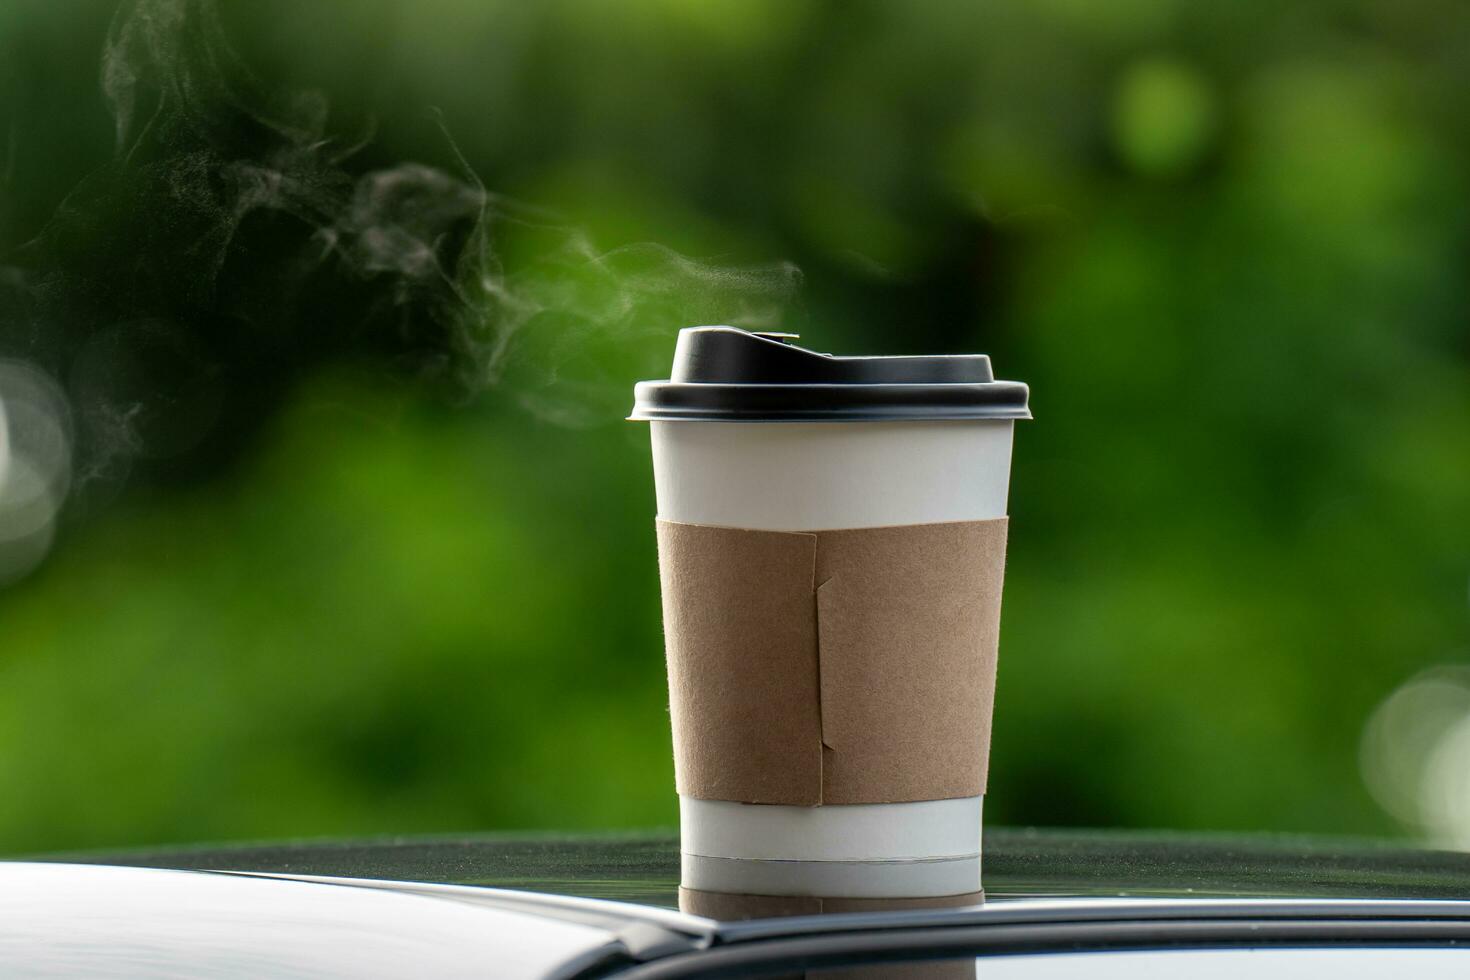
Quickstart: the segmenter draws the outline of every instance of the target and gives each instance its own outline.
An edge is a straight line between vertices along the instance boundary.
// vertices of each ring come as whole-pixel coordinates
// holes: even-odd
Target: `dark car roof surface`
[[[983,883],[986,902],[1025,897],[1210,897],[1408,899],[1470,899],[1470,853],[1419,849],[1391,842],[1294,836],[992,829],[984,836]],[[678,908],[679,864],[677,835],[670,833],[614,835],[478,835],[218,845],[48,856],[45,860],[193,870],[220,870],[487,886]]]

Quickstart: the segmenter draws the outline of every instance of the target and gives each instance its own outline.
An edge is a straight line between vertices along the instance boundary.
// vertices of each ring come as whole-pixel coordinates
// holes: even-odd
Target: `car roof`
[[[1417,848],[1396,842],[1286,835],[1198,834],[1000,828],[986,830],[983,866],[984,893],[987,902],[1022,897],[1175,897],[1425,899],[1470,898],[1470,854]],[[610,835],[476,835],[253,843],[52,855],[46,859],[159,868],[237,871],[475,885],[628,902],[655,908],[677,909],[680,862],[675,832]]]
[[[815,966],[881,962],[912,957],[960,957],[1115,951],[1245,948],[1457,948],[1470,943],[1470,901],[1195,898],[1018,898],[963,907],[795,916],[729,923],[637,904],[476,886],[56,863],[0,862],[0,958],[9,975],[127,977],[166,975],[360,977],[493,975],[510,980],[618,975],[645,980],[748,974],[795,964]]]
[[[250,844],[52,856],[48,863],[0,863],[0,960],[24,963],[40,975],[66,975],[73,968],[100,975],[151,973],[219,966],[228,973],[346,976],[392,975],[415,954],[444,975],[494,962],[497,977],[576,976],[618,968],[638,977],[678,977],[711,968],[740,972],[790,961],[845,963],[855,954],[897,957],[917,949],[958,954],[1249,946],[1452,946],[1470,943],[1469,856],[1370,842],[1300,838],[1029,831],[987,832],[983,894],[931,903],[840,903],[800,896],[700,906],[709,916],[679,910],[677,837],[669,833],[614,836],[476,836]]]
[[[626,957],[629,948],[643,945],[626,920],[548,915],[536,909],[445,900],[409,889],[383,889],[238,875],[107,866],[0,862],[0,971],[7,977],[273,976],[320,977],[483,976],[488,963],[506,980],[547,976]]]

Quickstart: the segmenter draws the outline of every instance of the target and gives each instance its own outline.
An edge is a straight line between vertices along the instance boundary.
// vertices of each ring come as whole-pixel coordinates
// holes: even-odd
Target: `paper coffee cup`
[[[761,870],[734,862],[923,862],[930,868],[883,898],[978,891],[981,811],[988,750],[1013,422],[1029,417],[1026,385],[993,380],[987,356],[833,357],[725,326],[681,330],[670,380],[638,384],[633,418],[651,423],[682,848],[704,891],[750,891]]]

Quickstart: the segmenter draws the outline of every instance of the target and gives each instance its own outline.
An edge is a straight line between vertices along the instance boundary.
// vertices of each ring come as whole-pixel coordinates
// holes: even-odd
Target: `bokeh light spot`
[[[71,462],[70,418],[67,403],[59,388],[41,371],[21,361],[0,361],[0,588],[19,580],[35,569],[49,552],[55,535],[56,522],[70,482]]]
[[[1470,665],[1442,665],[1420,672],[1390,694],[1374,712],[1365,729],[1361,750],[1363,778],[1378,804],[1402,823],[1439,845],[1470,849]]]
[[[1214,95],[1206,79],[1192,65],[1172,59],[1157,58],[1136,62],[1124,74],[1115,89],[1110,130],[1116,151],[1129,168],[1148,177],[1173,177],[1190,170],[1206,152],[1216,129],[1217,113]]]

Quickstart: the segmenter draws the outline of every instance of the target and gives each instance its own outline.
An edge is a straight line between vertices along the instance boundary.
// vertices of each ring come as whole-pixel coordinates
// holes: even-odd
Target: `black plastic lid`
[[[838,357],[791,345],[796,335],[748,332],[728,326],[703,326],[680,330],[670,380],[637,383],[631,420],[769,422],[1030,419],[1026,384],[994,379],[987,355]]]

